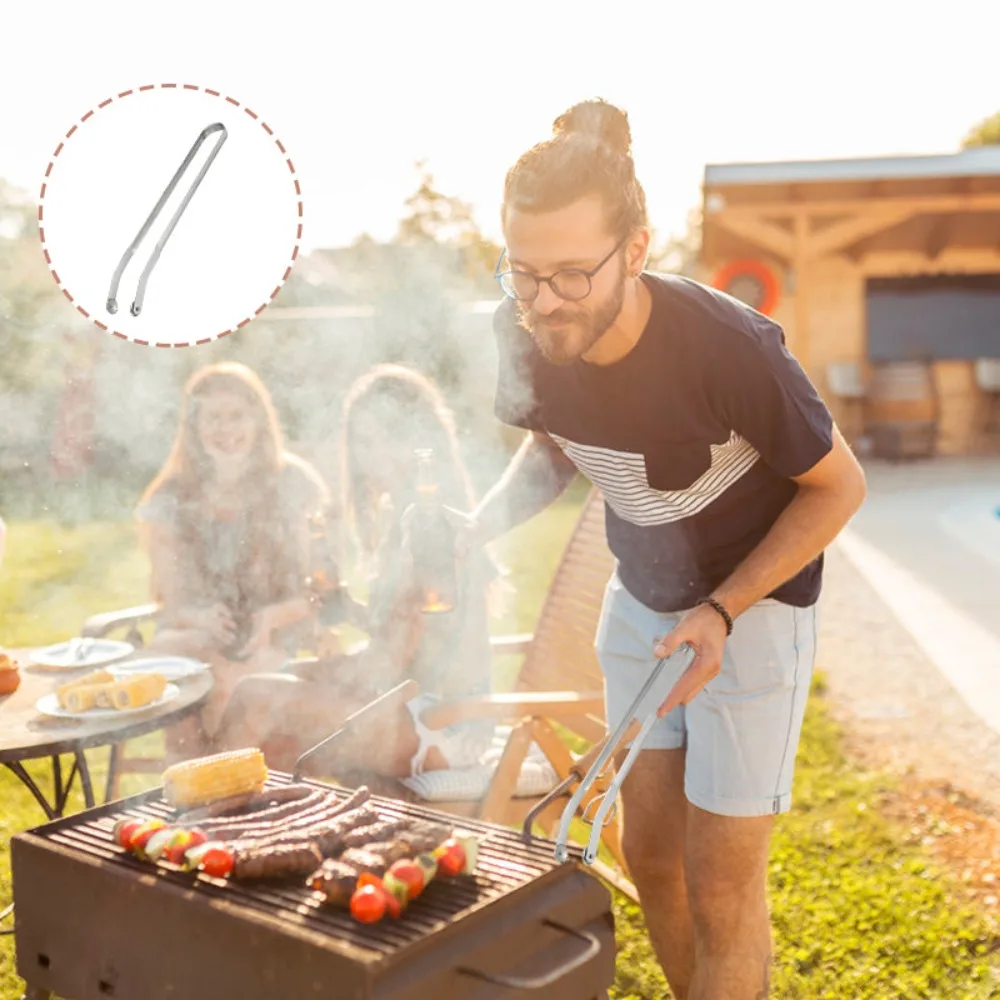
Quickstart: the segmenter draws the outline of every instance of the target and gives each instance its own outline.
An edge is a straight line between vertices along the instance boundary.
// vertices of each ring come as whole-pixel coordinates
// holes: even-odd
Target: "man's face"
[[[573,268],[590,271],[605,258],[615,245],[616,237],[607,228],[602,204],[598,198],[586,198],[556,211],[532,214],[508,209],[504,225],[508,256],[504,267],[549,277],[558,271]],[[591,279],[591,291],[584,299],[573,301],[562,300],[547,283],[540,283],[537,298],[532,302],[518,302],[521,325],[527,330],[546,359],[555,364],[567,364],[585,355],[610,328],[620,313],[623,304],[626,278],[623,248],[617,252]]]

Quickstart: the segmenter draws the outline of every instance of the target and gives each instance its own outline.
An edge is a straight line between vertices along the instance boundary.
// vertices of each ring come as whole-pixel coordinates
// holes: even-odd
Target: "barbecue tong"
[[[197,189],[228,137],[228,133],[222,122],[216,122],[203,129],[197,138],[134,239],[124,253],[113,275],[106,304],[107,311],[114,315],[118,310],[117,299],[119,284],[126,267],[200,148],[209,136],[217,132],[221,134],[189,188],[166,228],[158,240],[140,277],[134,299],[130,308],[131,316],[138,317],[142,308],[146,285],[165,245]]]
[[[557,861],[563,862],[569,859],[568,843],[570,826],[584,798],[602,775],[609,762],[621,747],[632,741],[628,754],[605,792],[591,800],[584,814],[584,821],[592,825],[590,839],[582,855],[583,862],[591,866],[596,860],[603,827],[613,819],[619,791],[654,724],[658,721],[658,710],[681,675],[691,664],[695,656],[694,650],[685,643],[668,657],[658,660],[622,721],[615,730],[594,746],[576,762],[568,777],[534,807],[525,819],[523,835],[530,839],[531,824],[546,806],[569,790],[575,782],[580,782],[562,813],[554,854]],[[587,819],[587,814],[595,801],[599,805],[592,819]]]

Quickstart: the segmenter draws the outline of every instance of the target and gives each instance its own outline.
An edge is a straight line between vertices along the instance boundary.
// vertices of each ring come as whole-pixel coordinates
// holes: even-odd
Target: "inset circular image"
[[[302,237],[302,193],[291,157],[271,126],[234,97],[196,85],[159,84],[124,91],[84,114],[60,141],[47,168],[40,194],[39,225],[46,260],[60,288],[77,310],[103,330],[139,344],[177,348],[208,342],[241,328],[266,308],[289,276]]]

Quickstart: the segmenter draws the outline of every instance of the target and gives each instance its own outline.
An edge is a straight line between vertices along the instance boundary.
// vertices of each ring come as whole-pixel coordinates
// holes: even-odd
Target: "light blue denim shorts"
[[[736,619],[732,635],[727,639],[721,672],[688,704],[679,706],[656,723],[643,744],[644,750],[685,748],[685,797],[704,811],[727,816],[757,816],[786,812],[790,807],[795,758],[813,670],[816,644],[816,607],[797,608],[769,598],[756,604]],[[610,731],[622,720],[656,662],[653,652],[656,641],[677,624],[681,613],[657,613],[629,594],[615,573],[607,587],[594,644],[604,673],[607,720]]]

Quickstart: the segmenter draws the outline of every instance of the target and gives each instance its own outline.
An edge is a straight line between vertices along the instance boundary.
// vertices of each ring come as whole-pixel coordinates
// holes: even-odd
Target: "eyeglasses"
[[[567,301],[578,301],[587,297],[592,289],[592,279],[622,246],[627,237],[623,237],[607,255],[593,268],[589,270],[574,268],[560,270],[549,276],[540,276],[526,271],[514,269],[501,272],[500,268],[506,258],[507,250],[503,251],[497,265],[494,275],[506,295],[516,301],[529,302],[534,301],[538,294],[542,283],[547,283],[557,297]]]

